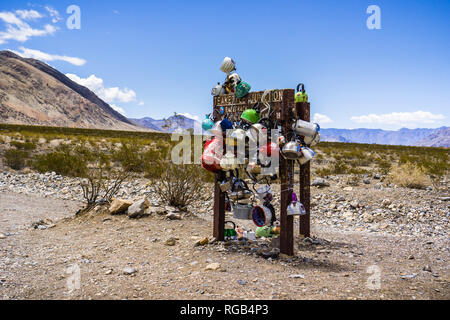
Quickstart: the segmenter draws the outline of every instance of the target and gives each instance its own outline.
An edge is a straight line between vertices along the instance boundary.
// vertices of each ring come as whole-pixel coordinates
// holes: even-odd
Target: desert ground
[[[180,213],[177,219],[168,219],[167,214],[176,209],[162,205],[145,184],[145,180],[139,180],[124,186],[121,194],[137,199],[146,196],[151,204],[144,217],[132,220],[125,215],[109,215],[107,204],[80,216],[74,214],[85,205],[70,194],[77,194],[74,180],[56,175],[5,171],[0,176],[0,298],[5,299],[450,299],[448,216],[449,198],[430,190],[426,191],[401,188],[381,187],[375,178],[370,183],[352,187],[343,187],[340,176],[330,180],[330,187],[312,187],[312,238],[303,239],[295,230],[295,257],[282,256],[267,258],[260,255],[261,249],[267,248],[269,240],[216,242],[202,245],[196,243],[206,237],[212,240],[212,200],[203,201],[189,208],[188,213]],[[75,264],[80,271],[79,288],[69,289]],[[238,225],[249,225],[247,221],[235,220]],[[227,217],[233,221],[232,214],[228,212]]]
[[[320,143],[315,149],[318,153],[311,166],[311,238],[303,238],[298,231],[298,218],[295,219],[295,254],[292,258],[278,253],[269,240],[219,242],[212,238],[213,186],[211,179],[202,168],[178,168],[177,174],[189,178],[188,188],[198,188],[192,202],[180,209],[163,199],[168,192],[155,188],[174,174],[167,160],[171,147],[169,135],[144,134],[110,131],[18,126],[2,126],[0,138],[0,299],[439,299],[450,299],[449,242],[450,179],[448,173],[449,149],[333,143]],[[101,181],[94,173],[108,169],[107,174],[113,176],[114,170],[132,174],[120,186],[114,196],[117,202],[133,203],[124,214],[112,215],[112,204],[99,197],[89,211],[83,211],[87,203],[79,183],[90,177]],[[237,225],[255,229],[251,221],[234,220],[232,212],[227,212],[227,220],[235,221]],[[273,182],[274,204],[279,216],[279,185]],[[131,207],[137,208],[139,215],[130,217]]]

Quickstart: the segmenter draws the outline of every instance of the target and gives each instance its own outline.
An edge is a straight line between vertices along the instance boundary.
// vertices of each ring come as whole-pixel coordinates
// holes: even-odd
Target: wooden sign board
[[[225,113],[231,121],[238,121],[242,112],[246,109],[250,108],[257,103],[262,103],[261,98],[265,91],[261,91],[257,92],[251,92],[246,96],[242,98],[238,98],[233,94],[222,95],[214,97],[214,109],[224,108]],[[293,90],[291,89],[284,89],[284,90],[274,89],[267,95],[267,100],[271,105],[274,111],[274,120],[281,120],[281,112],[280,112],[283,99],[287,98],[283,95],[286,90]],[[290,104],[293,108],[293,99]]]
[[[294,176],[294,162],[280,157],[279,177],[281,182],[280,211],[277,215],[279,218],[281,226],[280,243],[280,252],[289,255],[294,255],[294,247],[293,216],[287,216],[287,207],[290,202],[294,188],[294,179],[287,179]],[[299,103],[295,104],[294,99],[295,89],[272,90],[267,99],[274,111],[272,115],[272,119],[278,122],[281,127],[281,134],[285,136],[290,132],[294,119],[298,117],[301,119],[309,121],[309,103]],[[227,116],[231,121],[238,121],[243,111],[254,106],[257,102],[261,102],[261,98],[264,92],[265,91],[250,92],[246,97],[238,99],[234,94],[215,96],[213,103],[213,110],[218,110],[223,107],[223,115]],[[221,191],[219,183],[225,179],[225,172],[218,172],[216,176],[214,199],[214,230],[213,235],[217,240],[224,241],[225,216],[225,193]],[[307,216],[302,216],[300,223],[300,233],[305,236],[309,236],[309,210],[310,206],[309,183],[309,163],[300,167],[300,189],[297,194],[300,194],[301,200],[307,211]]]

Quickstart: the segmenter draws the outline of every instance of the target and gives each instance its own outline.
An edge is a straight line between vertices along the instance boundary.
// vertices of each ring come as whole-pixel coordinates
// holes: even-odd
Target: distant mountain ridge
[[[373,144],[398,145],[421,146],[450,147],[450,127],[443,127],[435,129],[420,128],[414,129],[403,128],[396,131],[377,129],[366,129],[362,128],[356,129],[341,129],[327,128],[321,129],[321,141],[340,142],[347,142]]]
[[[199,123],[195,120],[179,114],[176,114],[172,116],[164,119],[157,120],[149,117],[145,117],[140,119],[129,119],[140,125],[150,129],[168,133],[177,132],[181,132],[185,130],[195,129],[194,128],[195,123]]]
[[[450,147],[450,127],[445,127],[439,129],[420,141],[418,143],[419,146],[427,146],[440,147],[438,146],[446,147]]]
[[[375,144],[394,145],[424,146],[443,147],[450,147],[450,127],[440,127],[442,128],[432,129],[423,128],[413,129],[403,128],[397,131],[393,131],[378,129],[367,129],[363,128],[357,129],[345,129],[323,128],[320,132],[322,141],[337,142]],[[192,129],[196,120],[191,119],[179,114],[165,119],[158,120],[148,117],[137,119],[130,119],[135,122],[150,129],[169,133],[182,130]]]
[[[23,58],[10,51],[0,51],[0,123],[19,124],[41,125],[119,130],[147,130],[140,127],[113,109],[89,89],[76,83],[54,68],[38,60]]]

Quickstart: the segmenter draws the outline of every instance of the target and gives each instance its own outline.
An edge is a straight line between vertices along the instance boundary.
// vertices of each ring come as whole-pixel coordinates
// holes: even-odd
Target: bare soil
[[[399,236],[361,231],[344,231],[337,227],[317,223],[312,225],[312,233],[317,239],[318,244],[309,244],[296,234],[296,254],[295,258],[283,257],[272,261],[254,255],[243,246],[236,244],[209,244],[203,247],[194,245],[199,238],[212,236],[212,221],[210,217],[187,216],[182,220],[169,221],[163,216],[154,215],[140,220],[132,220],[124,216],[113,216],[100,212],[74,218],[74,213],[82,206],[80,202],[38,197],[10,192],[0,192],[0,233],[9,235],[0,241],[0,298],[5,299],[450,299],[448,242],[433,242],[427,238]],[[68,281],[72,278],[68,268],[74,265],[80,266],[80,289],[69,292]],[[43,230],[31,229],[30,223],[50,217],[56,226]],[[209,263],[220,263],[220,270],[204,271]],[[171,237],[178,238],[174,246],[165,246],[165,241]],[[371,281],[379,270],[380,289]],[[135,268],[136,273],[127,276],[123,271],[127,267]]]

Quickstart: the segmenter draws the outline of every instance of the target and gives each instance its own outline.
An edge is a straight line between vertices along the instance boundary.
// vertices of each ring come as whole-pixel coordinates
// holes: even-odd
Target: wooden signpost
[[[294,255],[294,216],[287,216],[287,208],[292,198],[293,191],[300,195],[300,200],[305,207],[307,214],[300,217],[300,234],[309,237],[310,235],[310,163],[300,166],[299,190],[295,190],[294,181],[294,161],[288,160],[280,156],[279,176],[281,183],[281,201],[279,217],[281,230],[280,239],[280,252],[289,255]],[[309,103],[295,103],[294,97],[295,93],[295,89],[282,89],[280,90],[272,90],[269,96],[266,100],[270,103],[274,111],[272,120],[277,121],[281,127],[281,134],[286,137],[292,128],[295,118],[310,121],[310,107]],[[213,107],[215,110],[223,107],[225,115],[233,122],[239,119],[244,110],[252,107],[255,103],[260,102],[264,91],[258,92],[251,92],[245,97],[240,99],[236,98],[234,94],[222,95],[214,97]],[[213,235],[217,240],[224,241],[225,216],[225,194],[221,190],[218,183],[216,182],[214,196],[214,228]],[[216,181],[222,181],[225,177],[225,172],[216,173]]]

